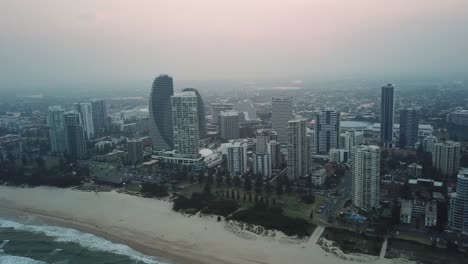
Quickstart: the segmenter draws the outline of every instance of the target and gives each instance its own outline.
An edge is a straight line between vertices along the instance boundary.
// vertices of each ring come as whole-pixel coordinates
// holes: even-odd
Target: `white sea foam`
[[[0,219],[0,227],[7,228],[11,228],[22,231],[37,233],[41,233],[47,236],[54,238],[54,241],[61,242],[70,242],[77,243],[81,246],[90,250],[113,253],[127,256],[135,260],[150,264],[165,264],[162,262],[156,261],[153,257],[147,256],[138,252],[123,244],[117,244],[89,233],[84,233],[74,229],[64,228],[55,226],[24,224],[8,220]],[[1,260],[0,263],[4,264]]]
[[[32,259],[24,257],[15,256],[5,255],[1,255],[0,258],[0,263],[3,264],[48,264],[45,262],[39,261]]]

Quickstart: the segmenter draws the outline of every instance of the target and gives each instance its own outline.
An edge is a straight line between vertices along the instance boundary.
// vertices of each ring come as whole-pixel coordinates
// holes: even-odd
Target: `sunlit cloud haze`
[[[0,0],[0,89],[19,87],[87,84],[86,85],[138,84],[147,83],[158,73],[169,73],[183,80],[232,79],[244,81],[273,78],[283,78],[294,86],[300,85],[304,78],[336,77],[358,75],[362,76],[412,74],[447,74],[468,72],[468,1],[464,0],[387,0],[165,0],[81,0],[77,1],[61,0]]]

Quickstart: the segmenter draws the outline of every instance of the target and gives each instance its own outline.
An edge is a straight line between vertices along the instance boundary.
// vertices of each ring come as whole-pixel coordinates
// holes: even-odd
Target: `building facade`
[[[195,93],[197,97],[198,103],[198,118],[200,139],[204,139],[206,136],[206,125],[205,112],[205,108],[203,99],[198,91],[199,90],[197,90],[193,88],[186,88],[181,91],[183,92],[190,91]]]
[[[247,143],[243,141],[234,141],[227,146],[227,158],[228,170],[231,176],[238,176],[242,175],[246,173],[248,169],[247,150]]]
[[[272,140],[269,144],[270,153],[271,157],[272,169],[277,169],[281,168],[283,161],[283,156],[281,152],[281,148],[280,144],[276,140]]]
[[[96,136],[104,136],[106,133],[108,124],[107,111],[106,105],[104,100],[100,100],[96,99],[91,101],[92,116],[94,132]]]
[[[309,154],[308,152],[309,148],[307,144],[307,124],[306,119],[298,118],[288,121],[288,153],[287,170],[288,178],[292,180],[307,176],[308,171],[309,159]]]
[[[381,102],[380,123],[381,121],[380,130],[380,139],[384,147],[390,148],[394,147],[394,87],[392,84],[388,84],[388,85],[381,87]]]
[[[128,140],[127,143],[128,163],[129,162],[132,164],[137,164],[143,161],[144,156],[143,153],[143,144],[142,140],[138,139],[134,139],[132,140]]]
[[[153,149],[158,150],[168,150],[173,148],[173,137],[172,114],[171,96],[174,94],[173,87],[173,78],[167,75],[160,75],[154,80],[150,96],[149,105],[150,127],[150,134],[153,144]]]
[[[66,140],[66,153],[71,157],[75,159],[83,159],[87,157],[87,148],[86,144],[85,135],[82,124],[80,122],[80,116],[78,112],[74,111],[64,113],[65,134]]]
[[[89,102],[85,103],[77,103],[73,106],[75,107],[75,111],[79,112],[81,120],[82,125],[87,139],[89,140],[95,137],[95,132],[93,118],[92,104]]]
[[[434,144],[432,155],[433,166],[441,171],[442,175],[446,177],[451,177],[457,175],[459,168],[460,156],[461,146],[459,142],[447,141],[443,142]]]
[[[369,211],[379,207],[380,197],[380,148],[377,146],[362,145],[353,147],[352,174],[352,195],[353,205],[365,211]]]
[[[234,110],[234,104],[229,103],[225,102],[217,102],[211,104],[211,110],[212,120],[214,124],[218,124],[219,122],[219,114],[224,111]]]
[[[277,140],[279,143],[288,144],[288,121],[293,118],[293,97],[273,97],[272,100],[271,110],[272,118],[271,116],[272,122],[272,128],[277,134]]]
[[[409,109],[404,109],[400,111],[400,116],[399,139],[399,148],[405,148],[414,149],[416,144],[418,141],[419,115],[417,110],[412,108],[407,108]]]
[[[60,106],[50,106],[48,110],[47,124],[50,130],[50,137],[51,151],[54,153],[63,153],[66,149],[65,125],[64,116],[64,109]]]
[[[449,208],[448,225],[449,229],[456,231],[464,232],[468,232],[468,169],[461,169],[457,177],[457,186],[456,193],[452,193],[450,199]]]
[[[318,113],[315,117],[315,154],[323,154],[327,155],[330,149],[339,148],[340,138],[340,114],[335,111],[331,110],[325,110]]]
[[[239,112],[233,110],[229,110],[227,111],[222,111],[219,115],[219,125],[220,137],[225,140],[238,139],[240,138],[239,119]]]
[[[199,134],[198,98],[195,92],[191,91],[174,94],[171,98],[172,106],[172,111],[173,139],[175,152],[179,155],[190,158],[195,158],[199,156],[199,143],[200,139]]]

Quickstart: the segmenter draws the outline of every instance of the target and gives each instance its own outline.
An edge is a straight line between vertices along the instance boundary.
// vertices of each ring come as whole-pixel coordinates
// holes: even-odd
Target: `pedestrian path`
[[[387,248],[388,240],[386,237],[382,245],[380,253],[380,259],[383,259],[385,257]]]
[[[316,227],[316,228],[310,237],[307,243],[307,244],[312,245],[316,244],[323,233],[325,229],[325,227],[324,225],[320,225]]]

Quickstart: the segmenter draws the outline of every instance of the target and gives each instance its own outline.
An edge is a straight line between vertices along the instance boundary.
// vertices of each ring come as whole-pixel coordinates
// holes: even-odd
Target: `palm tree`
[[[244,183],[244,187],[245,191],[250,192],[252,188],[252,184],[251,180],[249,176],[246,176]]]

